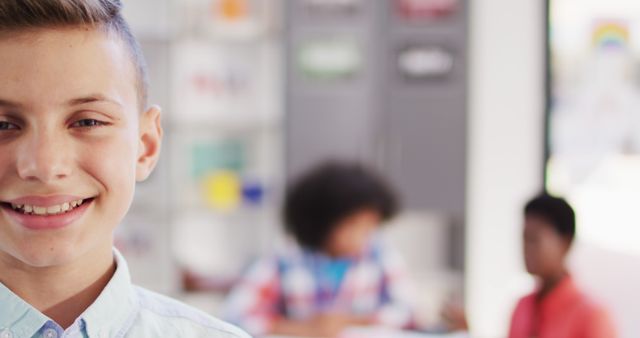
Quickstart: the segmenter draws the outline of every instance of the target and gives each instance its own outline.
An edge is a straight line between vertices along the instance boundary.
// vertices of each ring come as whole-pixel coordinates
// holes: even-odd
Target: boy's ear
[[[153,105],[141,115],[139,127],[139,145],[136,168],[136,179],[138,182],[143,181],[148,177],[154,168],[157,162],[159,157],[163,132],[161,124],[161,109],[159,106]]]

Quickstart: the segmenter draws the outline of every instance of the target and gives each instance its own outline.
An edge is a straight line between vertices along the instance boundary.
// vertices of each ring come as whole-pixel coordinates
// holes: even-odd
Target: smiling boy
[[[132,201],[136,181],[145,180],[156,164],[159,155],[162,133],[159,107],[147,105],[145,66],[140,50],[120,12],[120,0],[1,0],[0,9],[0,337],[249,337],[240,330],[180,303],[132,285],[125,261],[113,247],[113,231],[125,215]]]

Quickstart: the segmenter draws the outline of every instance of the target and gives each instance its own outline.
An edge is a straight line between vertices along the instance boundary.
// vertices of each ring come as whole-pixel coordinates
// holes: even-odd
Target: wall
[[[542,187],[544,87],[544,17],[543,0],[485,0],[471,1],[469,37],[470,44],[469,125],[467,178],[468,182],[467,205],[467,302],[473,338],[506,336],[510,314],[518,296],[531,287],[531,281],[523,272],[520,241],[521,209],[524,202]]]

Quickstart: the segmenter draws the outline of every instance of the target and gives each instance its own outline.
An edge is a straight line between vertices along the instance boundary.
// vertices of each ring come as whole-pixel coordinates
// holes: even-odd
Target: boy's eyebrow
[[[116,100],[108,97],[101,94],[93,94],[87,96],[73,99],[69,101],[68,100],[68,105],[72,106],[95,102],[107,102],[115,104],[119,106],[120,107],[122,107],[122,104]]]
[[[17,108],[23,107],[22,106],[22,105],[18,103],[14,102],[4,99],[0,98],[0,107]]]
[[[108,97],[101,94],[94,94],[83,97],[72,99],[68,101],[68,105],[73,106],[78,105],[95,102],[108,102],[116,105],[122,108],[122,104],[116,100]],[[15,109],[23,107],[22,104],[5,99],[0,98],[0,107],[14,108]]]

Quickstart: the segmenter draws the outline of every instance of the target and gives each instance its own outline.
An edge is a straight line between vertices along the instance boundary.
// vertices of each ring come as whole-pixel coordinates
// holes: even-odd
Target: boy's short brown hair
[[[121,14],[122,4],[120,0],[0,0],[0,33],[8,33],[33,29],[50,28],[61,28],[79,26],[84,26],[100,28],[110,33],[115,33],[124,43],[131,57],[136,73],[139,106],[143,109],[147,106],[147,82],[146,65],[139,44],[133,36],[129,27]]]

